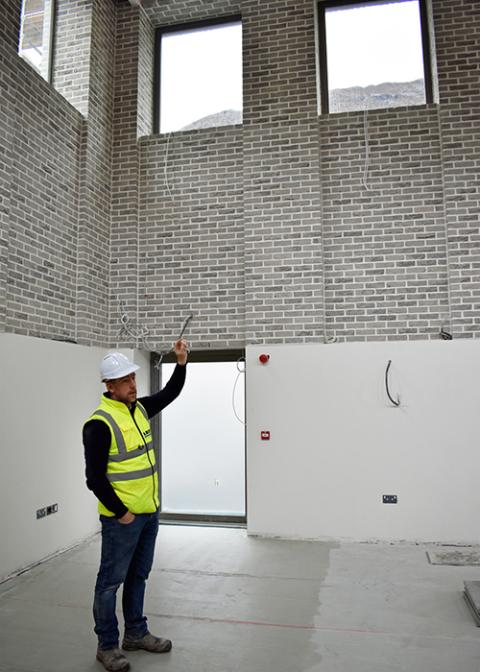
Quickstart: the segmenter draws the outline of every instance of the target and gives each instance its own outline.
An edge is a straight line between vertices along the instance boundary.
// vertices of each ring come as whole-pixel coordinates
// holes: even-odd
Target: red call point
[[[259,360],[261,364],[267,364],[270,358],[270,355],[266,354],[260,354],[259,356]]]
[[[264,440],[270,440],[270,431],[261,431],[261,439]]]

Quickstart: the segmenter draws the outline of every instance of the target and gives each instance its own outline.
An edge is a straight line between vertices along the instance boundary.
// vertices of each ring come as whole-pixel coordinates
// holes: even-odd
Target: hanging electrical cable
[[[156,353],[159,358],[155,364],[154,363],[154,367],[157,371],[161,367],[163,359],[166,355],[173,351],[173,348],[169,348]],[[183,336],[188,325],[190,321],[193,317],[193,314],[189,314],[186,319],[185,319],[178,337],[177,340],[180,340]],[[190,347],[187,350],[188,354],[190,351]]]
[[[366,107],[364,110],[364,132],[365,154],[364,169],[362,181],[364,188],[368,191],[372,191],[368,183],[368,177],[370,158],[369,136],[368,121],[368,110]]]
[[[245,425],[245,421],[240,418],[236,410],[235,403],[235,393],[238,382],[241,374],[245,374],[245,360],[242,356],[236,362],[238,374],[237,374],[233,388],[232,395],[232,406],[234,414],[236,418],[241,424]],[[244,362],[244,367],[242,368],[239,367],[240,362]]]
[[[164,165],[164,175],[165,185],[170,199],[173,203],[173,198],[171,192],[168,180],[168,158],[171,133],[170,131],[167,136],[166,150],[165,154]]]
[[[386,391],[389,399],[393,405],[397,407],[400,406],[400,399],[398,395],[397,396],[397,400],[393,399],[393,398],[390,393],[389,386],[389,370],[392,362],[393,361],[389,360],[386,368],[385,375],[385,381]]]

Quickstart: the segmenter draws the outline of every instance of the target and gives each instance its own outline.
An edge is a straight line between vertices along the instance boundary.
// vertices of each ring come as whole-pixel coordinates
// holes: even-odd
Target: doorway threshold
[[[240,516],[215,516],[188,514],[172,514],[164,513],[159,515],[159,525],[180,525],[189,526],[212,527],[239,528],[247,528],[246,517]]]

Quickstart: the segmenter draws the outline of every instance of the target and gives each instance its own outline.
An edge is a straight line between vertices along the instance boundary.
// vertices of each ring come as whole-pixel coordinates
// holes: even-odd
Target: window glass
[[[53,8],[53,0],[23,0],[22,7],[22,14],[19,47],[19,54],[26,60],[46,79],[50,80],[50,65],[51,43]]]
[[[167,132],[242,123],[242,27],[240,21],[162,33],[161,39],[160,70],[160,132]]]
[[[326,7],[324,12],[328,85],[328,112],[337,112],[424,104],[426,101],[422,33],[419,0],[391,0],[383,1],[362,2]]]

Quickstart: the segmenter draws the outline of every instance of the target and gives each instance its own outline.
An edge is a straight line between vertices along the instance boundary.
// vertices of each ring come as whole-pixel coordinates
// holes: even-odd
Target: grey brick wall
[[[47,338],[78,340],[89,343],[106,343],[108,331],[108,273],[110,234],[111,167],[113,79],[112,75],[115,22],[115,5],[95,0],[78,4],[82,24],[87,8],[94,45],[88,55],[87,109],[91,117],[87,123],[77,110],[39,76],[17,53],[17,43],[0,36],[0,118],[2,122],[0,136],[0,329]],[[61,44],[66,24],[60,20],[58,37]],[[85,91],[85,81],[79,78],[78,91]],[[78,28],[71,22],[69,28],[74,34]],[[66,4],[62,1],[59,6],[60,16]],[[70,97],[71,89],[62,91]],[[72,51],[69,59],[74,63],[74,55]]]
[[[107,12],[112,0],[101,1],[95,0],[56,0],[55,29],[53,70],[53,85],[75,108],[85,116],[88,115],[90,75],[90,62],[92,38],[92,9],[94,5],[98,8],[102,5]]]
[[[423,338],[437,336],[448,317],[448,292],[446,238],[437,110],[432,108],[381,111],[332,115],[320,119],[320,129],[323,237],[325,248],[325,293],[328,336],[341,339],[364,338]]]
[[[148,340],[158,347],[171,340],[189,310],[196,314],[190,331],[195,347],[225,347],[257,342],[401,339],[437,338],[442,325],[459,337],[470,338],[479,336],[480,293],[479,174],[480,120],[478,104],[480,11],[474,0],[432,0],[437,56],[439,105],[355,113],[317,117],[314,5],[310,0],[211,2],[144,0],[145,10],[134,9],[125,1],[74,0],[61,8],[61,25],[74,32],[80,60],[77,80],[67,57],[72,38],[66,35],[58,52],[56,82],[63,94],[87,116],[86,121],[16,56],[19,3],[7,0],[8,23],[0,27],[0,120],[0,328],[50,337],[76,337],[83,342],[134,345],[131,337],[120,337],[118,303],[122,300],[132,321],[149,328]],[[244,17],[244,125],[151,137],[152,27],[239,13]],[[77,10],[79,25],[71,20]]]
[[[299,123],[295,128],[288,124],[248,126],[244,129],[244,188],[246,319],[247,342],[304,342],[321,339],[323,324],[323,297],[321,234],[319,212],[318,146],[314,138],[315,121]]]
[[[82,343],[107,343],[109,339],[109,287],[111,180],[112,172],[112,105],[114,89],[114,67],[116,12],[114,2],[97,1],[93,5],[91,29],[92,39],[90,52],[88,98],[88,120],[84,127],[84,141],[81,166],[79,204],[77,324],[77,340]]]
[[[259,2],[255,0],[244,0],[242,7],[244,50],[244,125],[263,122],[274,123],[292,123],[296,120],[315,119],[317,110],[314,22],[314,8],[312,3],[306,0],[299,2],[288,0],[284,2]]]
[[[158,347],[172,340],[187,312],[194,311],[197,317],[191,327],[205,346],[244,343],[243,320],[244,298],[243,275],[243,243],[240,239],[242,192],[241,158],[238,164],[241,129],[221,132],[217,130],[206,132],[185,133],[170,144],[166,137],[145,139],[137,144],[137,136],[150,135],[152,127],[152,101],[151,92],[154,31],[145,14],[122,2],[118,8],[115,100],[112,203],[111,324],[113,340],[119,345],[132,345],[132,338],[119,336],[119,302],[123,303],[133,323],[149,328],[148,341]],[[165,183],[164,173],[167,144],[169,156],[174,158],[175,174],[167,177],[172,180],[172,200]],[[169,19],[189,19],[173,4],[162,9],[169,12]],[[176,250],[184,249],[184,255],[177,257]],[[192,3],[191,9],[197,13],[199,8]],[[181,279],[181,292],[175,285]]]
[[[200,2],[197,0],[143,0],[142,4],[149,19],[154,26],[164,26],[179,23],[184,23],[239,14],[241,10],[241,0],[204,0]]]
[[[0,32],[0,39],[4,44],[9,46],[13,50],[17,49],[18,45],[21,16],[21,0],[2,0],[1,11]]]
[[[478,223],[479,203],[479,141],[478,90],[480,13],[476,2],[461,0],[432,0],[440,105],[430,108],[368,113],[370,148],[369,192],[362,185],[365,155],[365,137],[362,114],[320,117],[320,135],[325,253],[327,335],[349,340],[384,338],[436,338],[442,324],[457,337],[477,337],[479,333]]]
[[[244,128],[242,136],[244,215],[246,340],[286,341],[335,337],[340,340],[400,338],[437,338],[442,326],[458,335],[476,336],[478,289],[478,140],[476,121],[479,13],[473,2],[433,2],[439,73],[440,106],[371,112],[366,119],[362,113],[321,117],[316,124],[316,92],[312,4],[241,2],[244,30]],[[161,14],[160,5],[147,2],[153,23],[171,22],[171,16]],[[363,183],[368,136],[369,160],[366,187]],[[178,167],[172,159],[170,169],[173,175]],[[180,164],[179,173],[185,176],[185,165]]]
[[[478,337],[480,330],[480,235],[479,231],[480,197],[480,97],[479,89],[480,73],[479,45],[480,41],[480,6],[475,0],[457,0],[453,3],[446,0],[437,0],[434,5],[440,100],[439,106],[442,135],[442,162],[444,173],[446,212],[448,229],[448,247],[450,267],[451,305],[454,332],[456,337]]]
[[[169,345],[179,332],[183,321],[190,312],[195,316],[189,327],[189,333],[197,348],[241,346],[244,342],[244,233],[242,131],[240,127],[212,129],[144,139],[141,145],[141,195],[139,254],[140,323],[148,328],[151,335],[150,339],[159,350]]]
[[[242,4],[244,47],[244,160],[246,327],[247,342],[282,342],[318,340],[323,332],[323,289],[321,236],[319,212],[320,194],[318,140],[316,136],[317,120],[315,53],[313,5],[307,2],[261,3],[248,0]]]
[[[2,50],[4,81],[8,93],[14,97],[14,103],[10,105],[11,143],[8,153],[10,160],[7,170],[9,176],[8,251],[5,328],[9,331],[52,338],[74,338],[76,283],[76,258],[78,171],[81,120],[78,113],[60,98],[32,68],[12,51]]]
[[[4,6],[5,18],[0,27],[0,84],[3,95],[0,96],[0,332],[5,330],[6,312],[6,292],[8,273],[8,239],[10,212],[10,190],[12,155],[12,121],[14,117],[14,99],[13,92],[9,90],[10,77],[6,65],[16,47],[16,43],[13,39],[13,35],[18,28],[18,8],[16,3],[10,1]]]
[[[142,21],[140,11],[131,7],[126,1],[118,4],[117,12],[113,123],[111,238],[110,287],[111,338],[116,342],[129,346],[133,344],[130,338],[123,341],[118,339],[120,323],[119,318],[119,305],[122,301],[130,319],[134,320],[138,318],[138,220],[139,188],[138,182],[139,164],[137,141],[138,90],[137,83],[139,68],[139,50]]]

